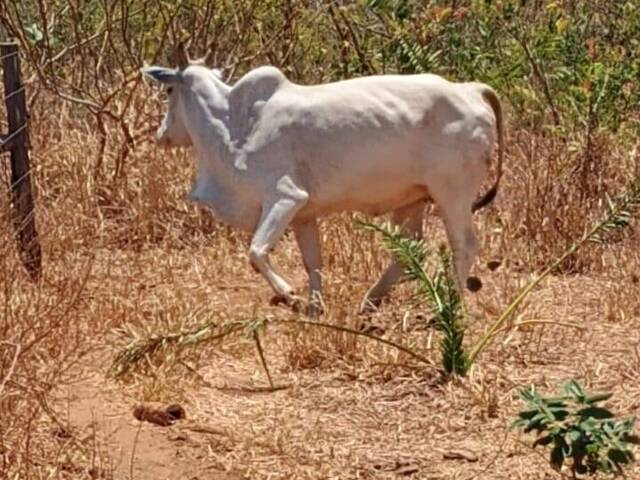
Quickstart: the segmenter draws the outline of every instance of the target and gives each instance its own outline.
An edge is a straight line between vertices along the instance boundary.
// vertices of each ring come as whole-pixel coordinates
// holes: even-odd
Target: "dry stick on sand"
[[[142,427],[142,423],[141,421],[136,432],[133,445],[132,448],[130,460],[129,471],[129,480],[134,480],[134,467],[136,448],[138,443],[139,435]]]
[[[473,364],[478,356],[495,336],[504,323],[512,316],[517,308],[536,286],[586,243],[592,241],[602,241],[599,233],[605,233],[612,230],[626,227],[634,213],[640,211],[640,178],[636,178],[631,184],[626,193],[616,200],[607,199],[609,211],[605,218],[598,222],[556,260],[551,264],[536,278],[525,287],[502,313],[472,350],[468,361],[469,367]]]
[[[351,334],[358,336],[362,336],[383,344],[387,345],[408,355],[426,365],[435,368],[433,361],[401,344],[361,331],[342,326],[322,322],[299,320],[300,319],[293,320],[271,319],[271,322],[276,323],[291,324],[301,326],[308,326],[329,329]]]
[[[255,341],[258,353],[269,383],[271,389],[275,388],[264,354],[262,346],[259,337],[258,329],[254,329],[252,333],[253,333],[253,337]]]
[[[14,344],[7,342],[0,342],[0,345],[12,346],[14,349],[14,354],[13,359],[7,373],[0,383],[0,398],[2,398],[2,394],[4,390],[5,386],[14,373],[19,357],[20,357],[21,349],[19,344]]]

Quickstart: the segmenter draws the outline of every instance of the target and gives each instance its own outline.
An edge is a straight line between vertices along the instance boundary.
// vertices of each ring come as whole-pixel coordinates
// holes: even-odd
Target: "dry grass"
[[[640,368],[638,229],[611,245],[590,247],[533,293],[466,378],[446,383],[436,369],[419,364],[390,347],[339,332],[270,324],[261,338],[275,385],[285,388],[270,392],[252,338],[240,335],[179,352],[168,348],[118,382],[103,378],[116,351],[133,337],[191,327],[203,311],[238,320],[270,315],[289,319],[291,312],[267,306],[271,291],[250,269],[245,256],[247,238],[219,225],[183,198],[193,169],[186,152],[158,152],[142,134],[157,122],[157,92],[141,84],[131,100],[138,137],[123,156],[124,132],[111,124],[105,151],[93,116],[43,89],[33,106],[30,124],[38,223],[43,243],[44,275],[34,286],[21,269],[14,247],[6,202],[0,204],[0,476],[4,478],[128,478],[133,471],[137,479],[162,475],[175,456],[187,459],[200,475],[225,475],[218,478],[397,478],[403,475],[437,479],[555,479],[545,461],[516,434],[505,431],[519,407],[517,392],[532,383],[549,392],[569,377],[581,378],[590,389],[614,390],[613,408],[624,415],[639,413],[637,373]],[[511,130],[504,185],[497,204],[476,218],[483,248],[477,268],[486,286],[478,295],[467,295],[467,341],[475,340],[533,274],[583,232],[583,226],[598,215],[602,193],[622,186],[638,168],[638,151],[605,136],[596,138],[590,157],[600,169],[573,176],[564,171],[566,147],[543,135]],[[383,270],[388,258],[372,234],[352,229],[352,218],[342,215],[322,221],[329,322],[356,328],[361,320],[353,314],[368,285]],[[158,433],[145,426],[120,464],[115,459],[113,439],[130,443],[78,412],[77,384],[101,400],[91,407],[131,423],[130,407],[140,401],[181,402],[187,410],[187,420]],[[403,342],[438,363],[437,335],[422,307],[412,306],[410,285],[402,285],[371,323],[384,328],[386,337]],[[293,239],[287,236],[274,254],[274,261],[302,290],[305,278]],[[445,240],[439,219],[430,216],[424,234],[435,245]],[[483,265],[498,258],[504,266],[492,273]],[[2,187],[7,186],[7,162],[0,163]],[[452,458],[462,449],[472,461]],[[32,93],[41,87],[34,79]]]
[[[568,377],[582,378],[592,389],[613,389],[615,409],[624,414],[637,414],[638,314],[637,253],[632,238],[597,251],[599,263],[590,274],[552,278],[530,297],[511,326],[483,356],[468,378],[444,384],[440,374],[385,346],[341,333],[277,326],[269,326],[262,340],[275,383],[287,388],[270,393],[251,338],[237,336],[218,343],[150,358],[145,367],[116,384],[99,376],[94,388],[108,390],[106,410],[120,409],[124,418],[131,414],[125,407],[141,401],[183,402],[189,421],[170,428],[164,436],[185,435],[191,448],[204,453],[201,462],[215,471],[235,472],[245,478],[390,478],[416,471],[417,478],[549,478],[544,459],[529,450],[517,434],[506,435],[506,427],[518,408],[517,391],[532,382],[549,391]],[[114,469],[106,431],[93,445],[81,444],[88,425],[75,424],[74,402],[59,400],[60,392],[74,389],[71,377],[106,372],[111,357],[126,338],[122,332],[161,332],[192,325],[201,309],[241,319],[259,315],[290,316],[287,311],[266,307],[270,290],[254,276],[245,259],[246,239],[220,228],[181,198],[191,171],[184,155],[165,156],[144,145],[133,157],[127,183],[120,186],[110,208],[96,200],[94,189],[106,187],[92,183],[92,163],[76,144],[92,145],[91,133],[78,128],[61,138],[38,134],[44,113],[36,110],[33,135],[38,191],[38,218],[43,237],[45,273],[41,284],[32,286],[18,265],[6,222],[3,262],[3,315],[2,412],[4,473],[42,479],[53,470],[59,478],[84,478],[95,468],[106,478]],[[359,321],[353,313],[369,282],[383,269],[385,256],[369,233],[352,231],[350,219],[338,216],[323,223],[328,301],[332,309],[326,320],[353,327]],[[531,274],[509,259],[518,259],[519,242],[489,228],[497,215],[514,215],[514,185],[521,181],[510,157],[504,193],[491,214],[478,217],[485,259],[507,259],[505,266],[491,274],[479,264],[486,286],[480,294],[468,297],[468,339],[475,339]],[[410,301],[412,289],[406,284],[371,322],[386,327],[386,336],[405,342],[438,362],[437,336]],[[273,259],[302,286],[304,279],[292,238],[285,239]],[[441,223],[433,217],[425,230],[434,243],[443,241]],[[38,335],[43,338],[14,362],[16,344],[23,351]],[[478,462],[445,458],[469,450]],[[62,443],[55,433],[62,424],[72,435]],[[137,462],[145,462],[143,445],[137,444]]]

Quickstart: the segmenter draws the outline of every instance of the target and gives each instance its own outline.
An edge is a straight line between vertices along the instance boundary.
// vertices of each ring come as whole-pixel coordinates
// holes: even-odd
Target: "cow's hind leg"
[[[440,211],[442,217],[453,254],[453,259],[458,285],[460,292],[466,286],[473,291],[479,290],[481,286],[480,280],[474,277],[468,277],[470,271],[479,249],[479,243],[476,236],[472,220],[472,205],[474,198],[464,193],[472,190],[461,188],[442,189],[439,193],[438,188],[432,188],[431,193]],[[457,197],[451,194],[457,192]]]
[[[373,311],[378,308],[382,300],[388,293],[404,272],[402,265],[398,262],[396,258],[393,258],[391,263],[377,282],[370,288],[360,306],[360,313],[367,313]],[[405,234],[417,238],[422,238],[422,231],[424,207],[424,201],[421,200],[396,210],[393,212],[391,221],[395,225],[399,226]]]
[[[297,198],[288,196],[279,198],[263,204],[263,211],[256,230],[252,239],[249,251],[249,258],[253,267],[264,276],[277,295],[283,298],[287,304],[294,306],[297,302],[292,288],[281,276],[277,274],[269,262],[268,255],[277,242],[282,236],[286,228],[306,201],[306,197]]]
[[[324,305],[322,295],[322,288],[320,271],[322,264],[321,255],[320,238],[316,218],[300,223],[294,223],[293,227],[296,240],[302,255],[303,260],[309,279],[309,303],[308,314],[312,316],[316,316],[324,311]]]

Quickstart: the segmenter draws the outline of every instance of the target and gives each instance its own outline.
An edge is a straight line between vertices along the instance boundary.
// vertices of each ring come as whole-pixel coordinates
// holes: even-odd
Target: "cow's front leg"
[[[283,234],[286,228],[295,216],[296,212],[304,205],[306,198],[281,197],[273,201],[268,202],[263,205],[263,211],[256,230],[252,239],[249,251],[249,258],[253,267],[264,276],[277,295],[282,297],[288,305],[295,306],[297,302],[292,288],[280,275],[276,273],[269,262],[268,255]]]
[[[322,288],[320,271],[322,264],[319,232],[316,219],[314,218],[305,222],[294,224],[294,231],[296,240],[302,255],[303,260],[309,279],[309,304],[307,313],[311,316],[316,316],[324,311],[324,304],[322,296]]]

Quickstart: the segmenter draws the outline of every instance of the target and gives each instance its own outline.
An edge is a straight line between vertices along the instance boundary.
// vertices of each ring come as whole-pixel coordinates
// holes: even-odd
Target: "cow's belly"
[[[380,186],[362,189],[355,186],[351,190],[331,199],[310,198],[308,203],[300,212],[299,217],[305,218],[318,217],[335,213],[350,212],[359,212],[371,216],[382,215],[420,200],[429,201],[429,194],[425,186],[415,185],[408,185],[403,188],[385,188]]]
[[[334,142],[332,147],[314,159],[318,162],[311,165],[302,177],[311,181],[302,183],[308,188],[310,209],[322,215],[347,211],[355,211],[374,216],[381,215],[429,196],[425,179],[430,168],[428,159],[416,151],[414,142],[410,135],[395,136],[382,133],[372,140],[352,138],[355,142],[349,146],[344,142]]]

